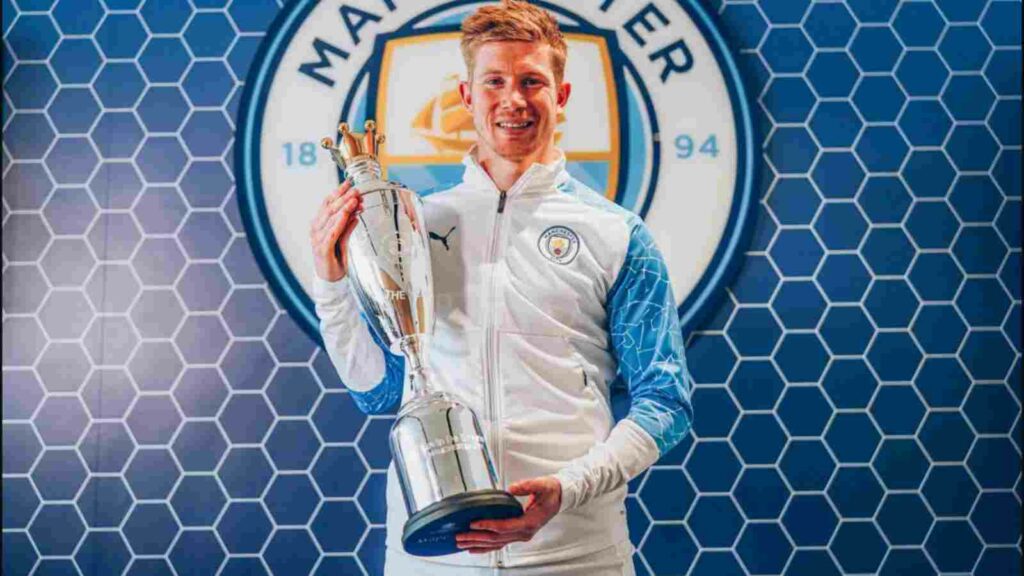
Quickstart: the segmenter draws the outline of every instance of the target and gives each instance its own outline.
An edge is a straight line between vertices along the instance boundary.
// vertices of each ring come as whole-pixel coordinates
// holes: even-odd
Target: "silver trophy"
[[[420,556],[436,556],[460,552],[455,543],[455,535],[469,530],[471,521],[522,516],[522,507],[512,495],[497,488],[496,474],[477,418],[473,411],[449,394],[432,388],[425,360],[434,323],[433,290],[428,234],[422,216],[422,202],[418,195],[398,183],[383,180],[377,154],[384,137],[377,134],[373,121],[366,121],[364,134],[354,133],[342,122],[337,147],[329,137],[320,142],[361,193],[363,209],[347,243],[347,274],[372,332],[395,353],[404,353],[411,394],[400,410],[390,435],[390,445],[408,514],[402,540],[406,552]]]

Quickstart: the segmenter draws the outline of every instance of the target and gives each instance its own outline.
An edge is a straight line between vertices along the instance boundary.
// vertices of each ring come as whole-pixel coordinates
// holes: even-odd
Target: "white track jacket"
[[[461,185],[424,197],[424,216],[430,235],[436,323],[428,351],[428,365],[433,385],[463,401],[479,416],[502,488],[526,478],[554,475],[562,482],[562,510],[531,539],[488,555],[457,554],[428,560],[455,565],[527,566],[577,558],[628,539],[625,506],[627,484],[669,450],[688,432],[692,415],[680,327],[666,266],[642,220],[570,177],[563,159],[549,165],[535,164],[503,195],[470,153]],[[371,415],[391,410],[409,393],[403,359],[382,347],[365,324],[346,280],[333,283],[315,279],[314,297],[326,349],[357,405]],[[399,551],[406,512],[393,463],[388,472],[387,545]],[[612,386],[625,386],[631,401],[627,417],[615,423],[609,401]]]

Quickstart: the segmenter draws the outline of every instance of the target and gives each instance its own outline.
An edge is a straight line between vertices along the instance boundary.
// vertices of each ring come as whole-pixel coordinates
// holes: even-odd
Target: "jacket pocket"
[[[570,342],[570,348],[577,364],[577,368],[583,384],[582,390],[596,406],[604,416],[601,424],[607,427],[609,431],[614,422],[614,417],[612,412],[609,398],[610,392],[606,387],[605,383],[595,371],[591,370],[582,355],[572,347]]]
[[[579,354],[566,338],[555,336],[499,332],[499,394],[504,455],[510,474],[506,480],[513,481],[527,477],[554,473],[571,460],[584,454],[595,444],[604,440],[610,428],[610,409],[596,388],[599,384]],[[517,472],[525,475],[516,477]]]

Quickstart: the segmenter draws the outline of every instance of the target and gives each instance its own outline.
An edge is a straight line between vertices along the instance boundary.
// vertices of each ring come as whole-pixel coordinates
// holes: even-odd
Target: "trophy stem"
[[[418,339],[410,338],[406,338],[401,342],[400,347],[409,364],[410,386],[413,398],[429,392],[426,382],[426,374],[425,367],[421,358],[421,350]]]
[[[417,371],[409,373],[411,398],[406,402],[407,404],[422,396],[428,395],[428,392],[425,383],[425,373],[422,368]]]

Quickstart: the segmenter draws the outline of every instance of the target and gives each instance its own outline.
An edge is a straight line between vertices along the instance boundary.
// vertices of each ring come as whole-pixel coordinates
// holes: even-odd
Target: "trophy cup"
[[[406,552],[419,556],[437,556],[459,552],[454,535],[468,530],[472,520],[513,518],[524,514],[521,505],[511,494],[497,488],[496,476],[478,419],[472,410],[445,392],[432,389],[425,359],[434,322],[431,265],[427,231],[422,216],[422,199],[400,184],[383,180],[377,153],[385,136],[377,134],[374,122],[367,120],[364,134],[352,133],[346,123],[340,125],[337,147],[329,137],[320,142],[361,193],[363,208],[347,243],[347,274],[365,317],[377,339],[405,357],[411,394],[400,410],[390,434],[390,445],[408,514],[401,539]]]

